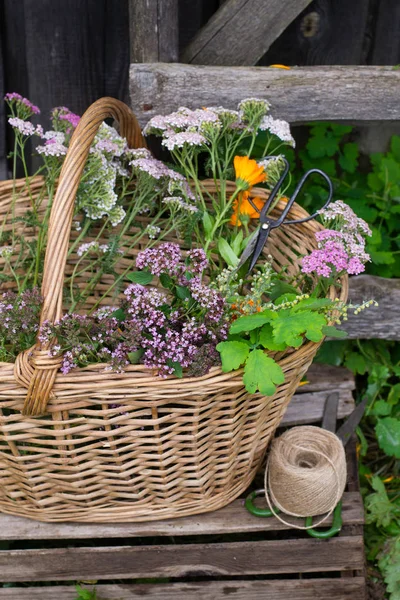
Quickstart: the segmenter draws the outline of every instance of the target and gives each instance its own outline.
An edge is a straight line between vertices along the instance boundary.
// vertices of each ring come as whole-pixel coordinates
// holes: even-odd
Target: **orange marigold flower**
[[[273,64],[268,66],[275,68],[279,68],[287,70],[290,70],[290,67],[285,65],[279,64]]]
[[[233,213],[230,220],[230,225],[235,226],[242,226],[242,221],[240,220],[240,216],[246,216],[250,219],[258,218],[259,214],[252,205],[249,201],[249,192],[244,191],[239,194],[238,198],[235,199],[232,206],[233,210]],[[255,197],[251,199],[253,203],[259,211],[263,207],[264,201],[259,197]]]
[[[236,177],[236,185],[242,190],[246,190],[253,186],[266,180],[266,174],[263,166],[259,166],[256,161],[245,156],[234,156],[234,165]]]

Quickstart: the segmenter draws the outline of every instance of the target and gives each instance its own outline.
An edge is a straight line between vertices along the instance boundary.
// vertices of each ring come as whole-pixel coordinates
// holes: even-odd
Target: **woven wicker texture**
[[[244,390],[241,371],[224,374],[218,366],[201,378],[160,379],[141,365],[131,366],[122,374],[105,371],[105,365],[96,365],[64,375],[59,372],[60,359],[48,356],[48,349],[39,346],[20,355],[15,364],[0,363],[0,511],[47,521],[121,522],[162,519],[206,512],[225,506],[243,492],[252,480],[273,434],[298,384],[312,361],[319,344],[309,342],[295,351],[275,356],[285,374],[285,382],[270,399]],[[91,142],[101,122],[110,115],[116,118],[131,147],[144,145],[137,123],[129,109],[120,102],[106,97],[92,105],[82,118],[70,144],[52,209],[42,291],[44,302],[41,320],[56,320],[62,313],[63,280],[71,273],[77,260],[75,251],[67,257],[70,233],[75,195]],[[322,226],[312,221],[275,230],[264,253],[272,255],[275,269],[286,267],[291,274],[298,272],[300,257],[315,247],[314,233]],[[102,297],[114,279],[103,275],[81,309],[116,302],[125,283],[123,275],[134,267],[134,258],[140,249],[132,246],[128,235],[123,242],[124,255],[116,268],[122,280],[107,297]],[[13,188],[12,181],[0,184],[0,217],[10,225],[9,210]],[[18,197],[15,214],[23,214],[30,204],[24,181],[16,184]],[[347,281],[345,277],[338,289],[330,288],[330,298],[347,299]],[[288,218],[297,219],[306,216],[306,212],[295,204]],[[42,194],[42,180],[38,178],[31,184],[31,193]],[[254,189],[253,194],[267,198],[265,190]],[[204,184],[211,191],[214,183],[207,180]],[[25,227],[24,236],[29,237],[30,231]],[[40,208],[45,210],[45,199]]]

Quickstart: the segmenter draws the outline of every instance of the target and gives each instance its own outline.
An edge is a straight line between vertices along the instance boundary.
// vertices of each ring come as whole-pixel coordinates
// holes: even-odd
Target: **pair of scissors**
[[[368,399],[364,398],[362,402],[357,405],[346,421],[336,432],[337,437],[341,440],[344,446],[348,443],[360,422],[364,413]],[[337,413],[339,398],[339,392],[333,392],[326,398],[322,423],[322,428],[335,433],[336,427]],[[342,502],[340,501],[336,506],[333,512],[332,526],[328,529],[319,530],[312,528],[306,530],[309,536],[321,539],[327,539],[339,533],[342,527]],[[265,497],[265,491],[263,488],[254,491],[249,494],[245,501],[245,506],[248,511],[255,516],[264,518],[273,516],[275,514],[268,508],[262,508],[258,507],[254,504],[254,500],[258,497]],[[306,517],[305,524],[309,528],[312,524],[312,517]],[[279,510],[275,508],[274,512],[279,514]]]
[[[286,220],[286,217],[302,189],[307,179],[314,174],[318,174],[325,180],[328,185],[328,197],[325,203],[320,210],[322,210],[328,206],[331,201],[333,193],[333,185],[328,175],[321,170],[317,169],[311,169],[304,174],[297,185],[291,197],[282,211],[281,215],[276,219],[269,217],[268,214],[279,191],[289,171],[289,164],[285,157],[282,157],[285,167],[279,180],[271,191],[268,199],[260,211],[253,202],[249,199],[250,205],[259,213],[260,226],[243,252],[238,265],[237,269],[244,265],[250,257],[249,272],[253,269],[265,245],[272,230],[283,225],[289,225],[303,223],[313,219],[317,216],[319,211],[301,219],[293,220]],[[266,156],[262,160],[276,159],[276,156]]]

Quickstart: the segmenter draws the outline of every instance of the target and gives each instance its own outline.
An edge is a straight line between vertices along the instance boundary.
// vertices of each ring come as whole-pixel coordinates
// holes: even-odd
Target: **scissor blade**
[[[257,238],[255,248],[250,262],[249,269],[250,273],[256,264],[259,257],[266,243],[269,236],[270,228],[266,228],[268,227],[268,223],[264,223],[261,227]]]
[[[337,415],[339,399],[339,392],[332,392],[327,398],[325,404],[322,423],[322,428],[331,432],[335,432],[336,428]]]
[[[368,398],[366,397],[361,403],[357,405],[350,415],[346,421],[339,429],[336,434],[341,440],[344,446],[349,440],[359,424],[363,416],[366,406],[367,406]]]
[[[254,231],[248,243],[241,256],[238,264],[236,268],[237,269],[241,268],[250,257],[253,253],[257,242],[259,230],[255,230],[257,231]]]

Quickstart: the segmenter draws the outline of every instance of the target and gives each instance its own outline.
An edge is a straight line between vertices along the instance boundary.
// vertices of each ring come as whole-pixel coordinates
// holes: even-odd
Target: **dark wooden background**
[[[54,106],[64,105],[81,114],[91,102],[104,95],[110,95],[126,101],[128,97],[129,34],[129,0],[0,0],[0,97],[7,91],[16,91],[28,97],[42,109],[42,116],[46,117]],[[354,64],[395,65],[400,63],[400,0],[314,0],[272,45],[259,64],[266,65],[277,63],[289,65],[339,65]],[[181,51],[224,0],[179,0],[179,45]],[[7,131],[4,112],[4,104],[0,101],[0,178],[6,178]],[[243,31],[243,36],[251,36],[251,30]]]

